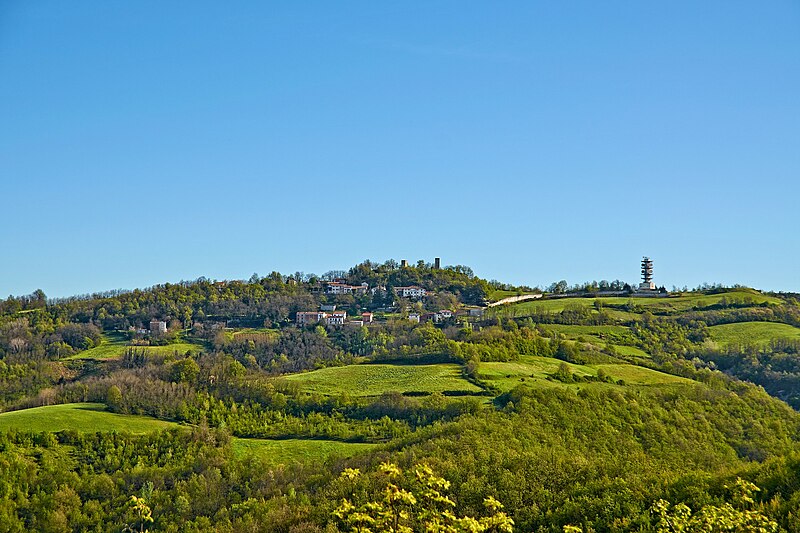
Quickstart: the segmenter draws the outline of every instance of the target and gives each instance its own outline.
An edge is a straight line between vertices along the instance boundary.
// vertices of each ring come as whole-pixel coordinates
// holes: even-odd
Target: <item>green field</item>
[[[0,432],[12,429],[36,432],[55,432],[65,430],[74,430],[84,433],[112,431],[119,432],[125,431],[136,434],[142,434],[181,426],[176,423],[164,421],[145,416],[117,414],[105,411],[105,405],[96,403],[74,403],[33,408],[0,414]]]
[[[256,456],[272,464],[306,463],[313,461],[323,461],[330,457],[336,457],[345,458],[374,448],[377,444],[363,443],[351,443],[328,440],[296,439],[246,439],[234,438],[232,444],[234,453],[238,457]]]
[[[124,334],[116,333],[103,334],[103,339],[100,345],[90,349],[78,353],[65,359],[83,359],[106,360],[114,359],[122,357],[128,348],[144,349],[149,355],[158,355],[167,356],[172,355],[176,352],[181,355],[189,351],[197,352],[203,350],[202,345],[185,342],[175,343],[163,346],[131,346]]]
[[[651,356],[641,349],[636,347],[623,345],[614,345],[614,349],[616,350],[617,354],[624,356],[637,357],[645,359],[649,359]]]
[[[754,344],[765,347],[771,340],[780,338],[785,339],[800,340],[800,329],[787,324],[766,322],[743,322],[713,326],[708,328],[711,339],[720,346]]]
[[[481,389],[463,378],[461,368],[455,364],[409,365],[370,364],[325,368],[309,372],[286,376],[285,379],[299,383],[303,391],[331,395],[346,393],[355,396],[374,396],[391,391],[403,393],[426,393],[443,392],[480,393]]]
[[[615,317],[623,320],[635,315],[623,310],[609,308],[609,306],[622,306],[630,304],[655,313],[673,313],[691,310],[697,308],[703,308],[718,304],[724,298],[729,301],[747,302],[753,305],[758,305],[763,303],[780,304],[782,300],[753,291],[743,289],[713,295],[693,294],[663,298],[642,298],[620,297],[594,298],[572,298],[548,299],[524,302],[498,308],[495,312],[503,316],[511,316],[524,317],[538,311],[547,312],[560,312],[569,307],[581,306],[594,311],[595,300],[599,302],[614,316],[615,313],[627,313]]]
[[[593,338],[602,340],[606,338],[620,337],[630,334],[630,330],[624,326],[605,325],[599,326],[567,325],[555,324],[543,325],[545,329],[563,334],[570,339],[576,339],[580,337]]]
[[[0,414],[0,433],[11,430],[38,432],[53,432],[72,430],[82,433],[105,432],[126,432],[134,434],[144,434],[174,428],[186,427],[173,422],[164,421],[145,416],[116,414],[106,411],[105,405],[96,403],[74,403],[33,408]],[[370,449],[377,445],[365,443],[350,443],[327,440],[288,439],[282,440],[233,438],[232,443],[234,453],[239,457],[253,455],[262,458],[273,465],[323,460],[329,457],[348,457]]]
[[[521,384],[537,387],[585,386],[596,384],[581,383],[573,385],[566,385],[560,382],[546,379],[558,370],[563,361],[557,359],[535,356],[521,356],[519,361],[505,362],[482,362],[479,366],[480,377],[503,391],[508,391]],[[619,364],[579,365],[565,362],[575,376],[596,376],[599,369],[603,369],[607,375],[615,380],[624,380],[626,384],[637,385],[652,385],[678,383],[691,383],[690,380],[641,367],[633,365]]]

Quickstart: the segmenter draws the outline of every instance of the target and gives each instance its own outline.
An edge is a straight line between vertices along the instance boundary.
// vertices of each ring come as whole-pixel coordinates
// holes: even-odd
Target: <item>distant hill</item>
[[[414,473],[423,463],[445,478],[457,516],[484,517],[486,497],[497,498],[520,531],[562,531],[568,524],[595,531],[651,531],[657,527],[650,509],[660,498],[699,509],[711,503],[741,505],[729,488],[739,476],[758,484],[757,507],[787,530],[792,530],[800,479],[795,468],[800,447],[800,369],[800,306],[792,295],[766,294],[740,287],[678,293],[664,297],[598,296],[591,285],[558,295],[479,279],[467,266],[440,267],[422,262],[411,265],[367,262],[322,276],[274,273],[244,281],[199,280],[49,302],[43,293],[0,302],[0,490],[0,520],[5,530],[117,530],[144,521],[142,503],[152,511],[152,531],[337,531],[354,529],[355,520],[370,521],[387,482],[410,493],[425,494],[418,483],[435,475]]]

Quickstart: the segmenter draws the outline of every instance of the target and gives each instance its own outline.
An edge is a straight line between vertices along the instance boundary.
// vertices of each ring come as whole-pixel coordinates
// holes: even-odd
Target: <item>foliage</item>
[[[720,533],[725,532],[748,533],[774,533],[778,531],[778,524],[760,511],[751,508],[755,502],[752,497],[753,493],[759,490],[754,484],[739,478],[734,487],[733,500],[737,507],[727,502],[719,506],[715,505],[705,505],[698,512],[693,514],[690,508],[684,504],[673,505],[662,499],[654,503],[651,510],[655,520],[656,532],[661,533]]]
[[[490,515],[477,519],[470,516],[458,517],[452,512],[456,504],[447,494],[451,482],[438,476],[426,465],[416,465],[413,469],[415,477],[411,482],[404,480],[402,470],[394,463],[386,462],[380,465],[380,471],[386,481],[380,500],[355,503],[346,498],[333,513],[348,531],[368,533],[374,531],[397,533],[430,532],[453,533],[462,532],[477,533],[487,531],[512,532],[514,523],[502,510],[504,505],[491,496],[485,498],[484,504]],[[361,473],[358,469],[347,468],[342,472],[341,477],[349,481],[355,480]]]

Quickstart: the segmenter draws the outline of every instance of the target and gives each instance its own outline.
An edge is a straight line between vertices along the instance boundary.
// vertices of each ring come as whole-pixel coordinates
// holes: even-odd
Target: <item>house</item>
[[[406,298],[422,298],[426,296],[427,292],[424,288],[417,286],[404,286],[402,287],[395,287],[394,289],[396,293],[399,297]]]
[[[167,322],[155,319],[154,319],[150,321],[149,328],[151,334],[162,334],[167,332]]]
[[[374,317],[373,313],[369,312],[365,312],[361,314],[362,320],[365,323],[372,323],[374,319]]]
[[[456,315],[451,311],[449,310],[441,310],[437,313],[439,316],[439,320],[447,319],[451,318]]]
[[[326,325],[333,326],[337,326],[344,325],[346,321],[347,317],[347,311],[335,311],[324,317]]]
[[[416,313],[410,313],[408,316],[408,320],[412,322],[419,323],[420,321],[420,314]]]
[[[297,312],[296,317],[296,324],[299,326],[305,326],[305,325],[318,323],[325,319],[326,313],[319,311],[314,311],[312,312]]]
[[[368,289],[368,283],[363,283],[360,285],[351,285],[338,281],[334,281],[327,284],[326,293],[334,295],[366,293]]]

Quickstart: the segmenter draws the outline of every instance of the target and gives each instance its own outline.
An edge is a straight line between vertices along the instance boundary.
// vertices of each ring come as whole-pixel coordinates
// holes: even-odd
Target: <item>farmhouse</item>
[[[326,324],[332,326],[339,326],[344,325],[347,318],[347,311],[334,311],[326,316],[324,319]]]
[[[301,327],[312,324],[323,323],[327,325],[335,326],[344,325],[347,319],[347,312],[343,310],[335,311],[329,313],[321,311],[303,312],[298,312],[296,315],[296,324]]]
[[[367,282],[360,285],[351,285],[338,281],[334,281],[327,284],[325,293],[333,295],[351,294],[366,293],[368,286]]]
[[[151,334],[162,334],[167,332],[167,322],[155,319],[154,319],[150,321],[149,328]]]
[[[427,292],[424,288],[417,286],[404,286],[400,287],[394,287],[395,292],[399,297],[406,298],[415,298],[413,299],[422,298],[427,296]]]
[[[301,326],[318,323],[324,319],[327,316],[326,313],[319,311],[315,311],[311,312],[298,312],[296,315],[296,325]]]

